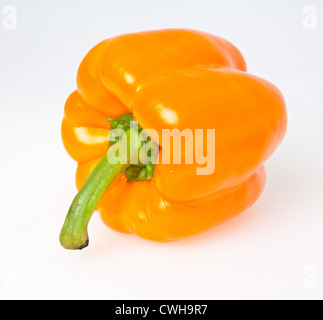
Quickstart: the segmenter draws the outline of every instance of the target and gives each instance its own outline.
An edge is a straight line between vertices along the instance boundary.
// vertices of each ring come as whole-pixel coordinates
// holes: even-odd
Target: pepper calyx
[[[127,182],[130,183],[136,181],[144,181],[151,180],[153,176],[155,169],[155,163],[159,152],[159,148],[157,144],[152,141],[151,139],[140,126],[132,114],[124,114],[119,117],[114,119],[110,118],[109,121],[111,125],[110,137],[109,135],[110,147],[116,143],[121,139],[119,130],[123,130],[124,134],[131,129],[134,133],[130,133],[130,139],[137,139],[137,142],[141,151],[138,161],[138,163],[132,163],[125,169],[123,173],[127,178]],[[116,131],[112,130],[116,128]]]

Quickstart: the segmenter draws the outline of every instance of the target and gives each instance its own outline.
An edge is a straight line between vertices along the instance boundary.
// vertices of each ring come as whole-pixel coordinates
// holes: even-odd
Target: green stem
[[[140,134],[142,130],[139,126],[139,131],[133,129],[131,125],[134,120],[133,115],[126,114],[116,119],[110,120],[112,129],[122,129],[125,133],[116,141],[110,143],[110,147],[107,153],[91,173],[81,190],[74,199],[66,217],[60,236],[60,241],[62,246],[67,249],[74,250],[80,250],[88,246],[89,242],[87,228],[90,220],[96,208],[102,197],[109,187],[119,174],[124,173],[128,179],[128,182],[140,180],[151,180],[154,170],[154,163],[145,164],[139,163],[135,164],[131,164],[133,157],[138,155],[142,147],[148,143],[140,140]],[[158,146],[153,144],[150,153],[157,157],[158,151]],[[121,161],[115,161],[117,153],[122,153],[117,158]]]
[[[117,176],[125,170],[129,166],[122,164],[110,164],[107,156],[104,156],[97,166],[92,172],[81,190],[74,199],[68,213],[60,235],[60,240],[61,244],[65,249],[80,250],[88,246],[89,242],[87,228],[89,222],[101,198]]]

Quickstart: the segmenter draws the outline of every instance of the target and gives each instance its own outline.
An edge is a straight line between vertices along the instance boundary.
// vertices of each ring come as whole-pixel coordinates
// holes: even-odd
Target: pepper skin
[[[195,162],[191,164],[157,164],[152,180],[127,183],[125,174],[120,174],[105,193],[97,207],[105,224],[115,230],[125,233],[133,233],[147,239],[161,242],[181,239],[210,229],[243,212],[255,203],[262,193],[265,185],[265,174],[264,163],[272,154],[282,141],[286,131],[287,119],[285,104],[282,94],[273,84],[246,72],[246,66],[243,56],[233,45],[221,38],[200,31],[171,29],[125,35],[105,40],[92,49],[82,62],[78,72],[77,82],[78,88],[67,100],[62,128],[63,142],[70,156],[79,163],[76,176],[77,189],[81,189],[87,178],[108,150],[109,118],[115,118],[127,113],[131,113],[143,129],[155,128],[161,137],[163,129],[215,129],[215,169],[212,175],[196,175],[196,169],[201,166]],[[162,151],[172,154],[172,150],[164,150],[162,141],[158,141]],[[202,141],[193,141],[196,145]]]

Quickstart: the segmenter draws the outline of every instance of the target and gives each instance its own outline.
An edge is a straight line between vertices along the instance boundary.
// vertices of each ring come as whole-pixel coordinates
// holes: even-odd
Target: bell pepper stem
[[[139,126],[132,126],[133,122],[137,123],[131,114],[124,114],[118,118],[110,120],[112,129],[122,129],[123,134],[119,136],[117,141],[112,142],[106,154],[90,174],[83,187],[74,199],[66,217],[60,236],[60,241],[62,246],[67,249],[74,250],[80,250],[88,246],[89,242],[87,228],[90,220],[101,199],[109,187],[119,174],[124,173],[128,180],[128,182],[142,180],[140,181],[151,180],[155,167],[153,163],[144,164],[140,162],[132,161],[138,159],[138,155],[141,149],[149,141],[143,141],[140,139],[142,130]],[[156,159],[158,152],[158,146],[152,143],[151,153]],[[113,135],[113,131],[110,131],[110,139]]]
[[[60,240],[61,244],[65,249],[76,250],[80,250],[88,246],[89,242],[87,228],[90,220],[101,198],[117,176],[125,170],[129,166],[126,164],[112,164],[108,161],[108,157],[106,154],[92,172],[81,190],[74,199],[68,213],[60,235]]]

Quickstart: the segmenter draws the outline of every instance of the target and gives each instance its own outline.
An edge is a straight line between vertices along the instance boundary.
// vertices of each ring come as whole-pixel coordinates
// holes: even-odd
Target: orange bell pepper
[[[68,249],[82,249],[88,245],[87,225],[94,211],[99,210],[104,223],[112,229],[125,233],[133,233],[150,240],[159,241],[171,241],[194,235],[214,227],[241,213],[254,204],[262,193],[265,183],[265,170],[263,165],[282,141],[286,130],[287,118],[284,99],[279,90],[269,82],[247,73],[245,61],[238,49],[224,39],[203,32],[171,29],[125,35],[105,40],[92,49],[81,63],[77,79],[78,89],[67,100],[62,128],[63,142],[70,156],[79,163],[76,176],[76,184],[80,192],[75,198],[65,221],[60,237],[61,244]],[[109,152],[109,129],[123,126],[129,119],[135,119],[143,130],[153,128],[161,137],[163,129],[215,129],[214,173],[200,176],[195,172],[199,165],[195,160],[190,164],[160,163],[155,166],[142,166],[129,173],[129,164],[109,164],[106,156]],[[159,157],[168,152],[172,160],[173,150],[152,138],[160,147]],[[194,137],[194,146],[204,143]]]

